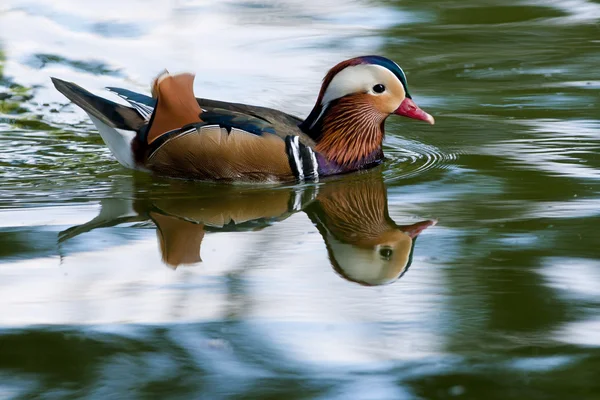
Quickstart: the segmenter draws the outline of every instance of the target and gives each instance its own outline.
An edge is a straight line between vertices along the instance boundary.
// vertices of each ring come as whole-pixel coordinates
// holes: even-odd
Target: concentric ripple
[[[412,178],[420,176],[433,169],[446,169],[451,167],[453,163],[458,157],[458,153],[443,152],[435,146],[413,140],[397,137],[387,137],[384,149],[387,160],[385,171],[385,178],[387,182],[390,182]]]

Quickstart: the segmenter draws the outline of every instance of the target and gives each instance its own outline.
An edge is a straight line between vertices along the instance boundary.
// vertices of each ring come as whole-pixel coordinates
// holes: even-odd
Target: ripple
[[[58,130],[54,130],[34,132],[21,130],[15,130],[0,133],[0,146],[4,149],[0,154],[0,177],[2,181],[0,191],[2,195],[1,208],[30,205],[35,203],[60,202],[84,198],[99,198],[108,191],[115,176],[126,172],[113,159],[107,147],[93,134],[84,134]]]
[[[386,166],[385,179],[387,183],[399,180],[407,179],[422,175],[427,172],[434,169],[446,169],[452,167],[453,162],[458,158],[459,153],[450,153],[444,152],[435,146],[417,141],[398,137],[388,137],[384,147],[386,156],[388,159]]]

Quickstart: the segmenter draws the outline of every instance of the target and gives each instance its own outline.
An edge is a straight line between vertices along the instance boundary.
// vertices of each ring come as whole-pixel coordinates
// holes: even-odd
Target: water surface
[[[600,288],[600,156],[600,29],[600,4],[596,1],[341,1],[205,2],[201,1],[99,2],[7,0],[0,5],[0,325],[0,398],[72,398],[89,397],[422,399],[426,398],[505,399],[597,399],[600,395]],[[181,182],[132,173],[117,164],[85,115],[51,87],[49,75],[75,81],[100,94],[104,86],[120,86],[147,93],[149,80],[162,69],[197,72],[195,88],[198,95],[277,108],[301,116],[310,111],[325,71],[343,58],[372,53],[388,56],[403,66],[416,102],[436,117],[436,126],[389,118],[385,148],[389,161],[373,171],[315,185],[260,188]]]

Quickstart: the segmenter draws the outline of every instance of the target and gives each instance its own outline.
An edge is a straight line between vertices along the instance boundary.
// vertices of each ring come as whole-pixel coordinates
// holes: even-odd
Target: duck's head
[[[389,115],[399,115],[434,124],[434,117],[422,110],[414,103],[408,90],[407,80],[403,70],[398,64],[382,56],[362,56],[343,61],[332,68],[325,77],[315,106],[300,128],[317,142],[317,150],[325,155],[330,160],[343,165],[347,165],[381,155],[381,146],[384,134],[384,123]]]

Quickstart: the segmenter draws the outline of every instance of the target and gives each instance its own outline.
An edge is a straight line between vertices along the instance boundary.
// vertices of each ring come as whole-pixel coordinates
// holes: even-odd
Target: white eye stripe
[[[393,80],[399,81],[397,77],[390,71],[386,68],[378,65],[370,64],[362,64],[348,67],[339,72],[332,80],[326,90],[322,100],[320,104],[325,105],[336,99],[355,93],[375,93],[372,88],[376,85]]]

